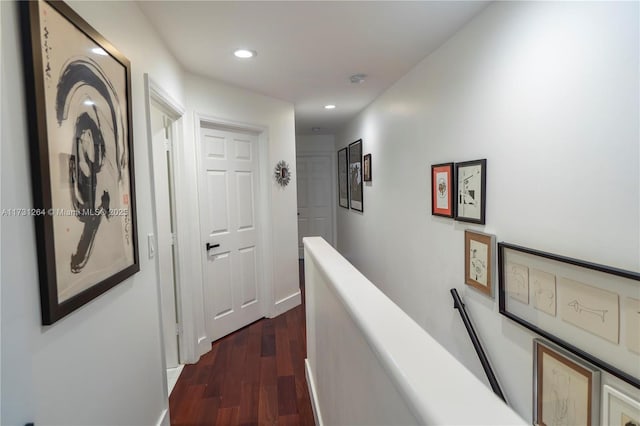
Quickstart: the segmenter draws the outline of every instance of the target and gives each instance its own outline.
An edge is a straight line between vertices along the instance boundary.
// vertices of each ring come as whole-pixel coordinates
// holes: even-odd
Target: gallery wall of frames
[[[493,300],[498,293],[499,311],[503,316],[538,335],[532,342],[533,416],[534,424],[555,425],[570,424],[636,426],[640,425],[640,291],[640,274],[503,242],[496,244],[496,236],[466,228],[464,235],[465,284]],[[456,163],[440,163],[431,166],[431,191],[432,215],[481,225],[485,223],[486,195],[486,159]],[[600,378],[607,376],[606,382]]]
[[[371,167],[371,154],[365,155],[363,161],[363,143],[361,138],[338,151],[338,203],[340,207],[353,210],[364,213],[363,186],[364,182],[369,182],[372,180]]]
[[[624,392],[629,386],[640,391],[640,274],[502,242],[496,244],[496,236],[467,228],[464,233],[465,283],[487,297],[499,296],[499,310],[502,315],[540,336],[532,340],[533,416],[535,424],[554,425],[566,424],[640,426],[640,402],[634,393]],[[441,163],[431,165],[431,194],[432,215],[480,225],[486,224],[487,159]],[[362,184],[371,180],[371,154],[362,157],[362,139],[338,151],[339,206],[363,212]],[[607,383],[601,380],[603,373],[609,377]]]

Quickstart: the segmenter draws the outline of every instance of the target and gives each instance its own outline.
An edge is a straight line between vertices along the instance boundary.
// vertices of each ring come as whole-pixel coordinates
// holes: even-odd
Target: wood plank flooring
[[[171,424],[175,426],[214,425],[314,425],[314,420],[305,376],[304,361],[306,354],[306,334],[304,304],[273,319],[262,319],[213,343],[211,351],[204,355],[197,364],[186,365],[170,397]],[[304,292],[304,280],[301,261],[301,287]]]

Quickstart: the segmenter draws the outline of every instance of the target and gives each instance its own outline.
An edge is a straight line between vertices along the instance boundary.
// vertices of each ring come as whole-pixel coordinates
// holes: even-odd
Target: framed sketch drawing
[[[362,164],[362,141],[361,139],[350,144],[348,148],[349,152],[349,190],[350,208],[358,211],[363,212],[363,187]]]
[[[431,166],[431,189],[432,215],[442,216],[452,218],[454,217],[454,202],[453,202],[455,190],[454,167],[454,163],[444,163]]]
[[[338,175],[339,197],[339,206],[349,209],[349,201],[348,170],[348,153],[346,147],[338,151]]]
[[[371,154],[366,154],[365,156],[364,154],[363,165],[363,179],[366,183],[372,180],[372,168]]]
[[[608,385],[603,385],[602,410],[602,425],[617,426],[640,426],[640,403],[639,401]]]
[[[538,339],[534,339],[534,376],[533,380],[534,412],[533,419],[535,424],[551,426],[570,425],[579,425],[594,426],[599,424],[599,403],[600,373],[596,368],[583,360],[551,343]]]
[[[493,266],[495,237],[492,235],[476,232],[469,230],[465,230],[465,283],[475,288],[488,296],[493,297]]]
[[[24,50],[31,131],[33,188],[36,211],[36,232],[38,240],[42,321],[45,325],[51,324],[103,293],[139,270],[137,243],[132,138],[130,62],[68,6],[61,2],[23,2]]]
[[[486,158],[479,160],[471,161],[455,164],[457,181],[456,215],[455,220],[481,224],[485,224],[486,196]]]
[[[499,309],[501,314],[577,355],[603,370],[640,389],[640,352],[637,347],[640,336],[640,307],[637,302],[640,295],[640,274],[501,242],[498,246],[499,284]]]

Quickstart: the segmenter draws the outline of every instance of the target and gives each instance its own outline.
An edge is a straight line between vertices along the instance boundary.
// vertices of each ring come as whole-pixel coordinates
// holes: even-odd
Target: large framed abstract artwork
[[[362,141],[361,139],[350,144],[348,148],[349,154],[349,190],[350,208],[358,211],[363,212],[363,190],[362,155]]]
[[[24,52],[32,160],[33,190],[39,265],[42,321],[45,326],[51,324],[102,294],[139,270],[137,245],[132,134],[130,62],[64,2],[35,1],[22,3]]]
[[[499,288],[500,297],[499,308],[501,314],[577,355],[622,381],[640,389],[640,295],[640,273],[628,271],[501,242],[498,246],[498,260],[500,273]]]

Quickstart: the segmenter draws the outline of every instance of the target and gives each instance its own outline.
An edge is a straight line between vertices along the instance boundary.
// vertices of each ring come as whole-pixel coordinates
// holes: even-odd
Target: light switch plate
[[[148,234],[148,253],[149,259],[153,259],[155,257],[156,251],[156,244],[155,237],[153,233],[149,233],[151,234]]]

